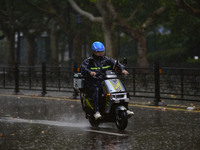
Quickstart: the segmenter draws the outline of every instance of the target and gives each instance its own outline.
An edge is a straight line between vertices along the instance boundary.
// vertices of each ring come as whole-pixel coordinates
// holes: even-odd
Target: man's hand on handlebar
[[[128,75],[130,73],[126,70],[124,70],[121,72],[125,75]]]
[[[93,71],[91,72],[90,73],[91,76],[96,76],[96,72]]]

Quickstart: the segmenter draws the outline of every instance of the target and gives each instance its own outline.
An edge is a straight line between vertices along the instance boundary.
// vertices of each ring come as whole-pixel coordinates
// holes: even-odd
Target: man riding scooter
[[[104,56],[105,47],[104,46],[102,43],[97,41],[92,44],[93,55],[82,62],[80,69],[80,71],[83,76],[85,80],[85,86],[87,90],[88,95],[91,95],[93,101],[94,109],[95,113],[94,116],[96,120],[101,118],[102,117],[99,111],[99,103],[101,99],[101,96],[103,92],[102,86],[101,84],[103,80],[103,77],[99,75],[98,75],[97,71],[99,70],[103,73],[107,72],[106,71],[106,70],[110,70],[112,69],[114,64],[115,64],[115,60],[106,56]],[[128,72],[122,64],[118,63],[118,68],[124,75],[128,75]],[[134,113],[132,111],[128,110],[127,111],[127,115],[133,115]]]

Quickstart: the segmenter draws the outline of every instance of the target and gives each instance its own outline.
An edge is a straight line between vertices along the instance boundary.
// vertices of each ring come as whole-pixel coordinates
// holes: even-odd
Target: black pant
[[[95,112],[99,111],[99,106],[101,99],[103,91],[101,86],[90,86],[86,88],[86,92],[88,96],[92,98],[93,102],[94,110]]]

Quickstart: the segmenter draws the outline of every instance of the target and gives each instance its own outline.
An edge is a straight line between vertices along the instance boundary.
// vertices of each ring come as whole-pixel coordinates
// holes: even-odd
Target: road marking
[[[92,132],[97,133],[110,135],[119,136],[129,136],[127,134],[123,134],[110,132],[103,131],[95,130],[85,130],[88,132]]]

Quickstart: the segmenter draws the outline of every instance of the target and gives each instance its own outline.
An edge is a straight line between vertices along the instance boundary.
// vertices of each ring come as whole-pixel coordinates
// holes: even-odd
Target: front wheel
[[[128,121],[127,115],[125,111],[120,111],[120,113],[119,111],[117,115],[116,113],[116,118],[115,122],[117,127],[119,130],[123,130],[127,127]]]
[[[95,118],[90,116],[89,119],[89,121],[92,127],[98,127],[100,123],[99,120],[95,120]]]

